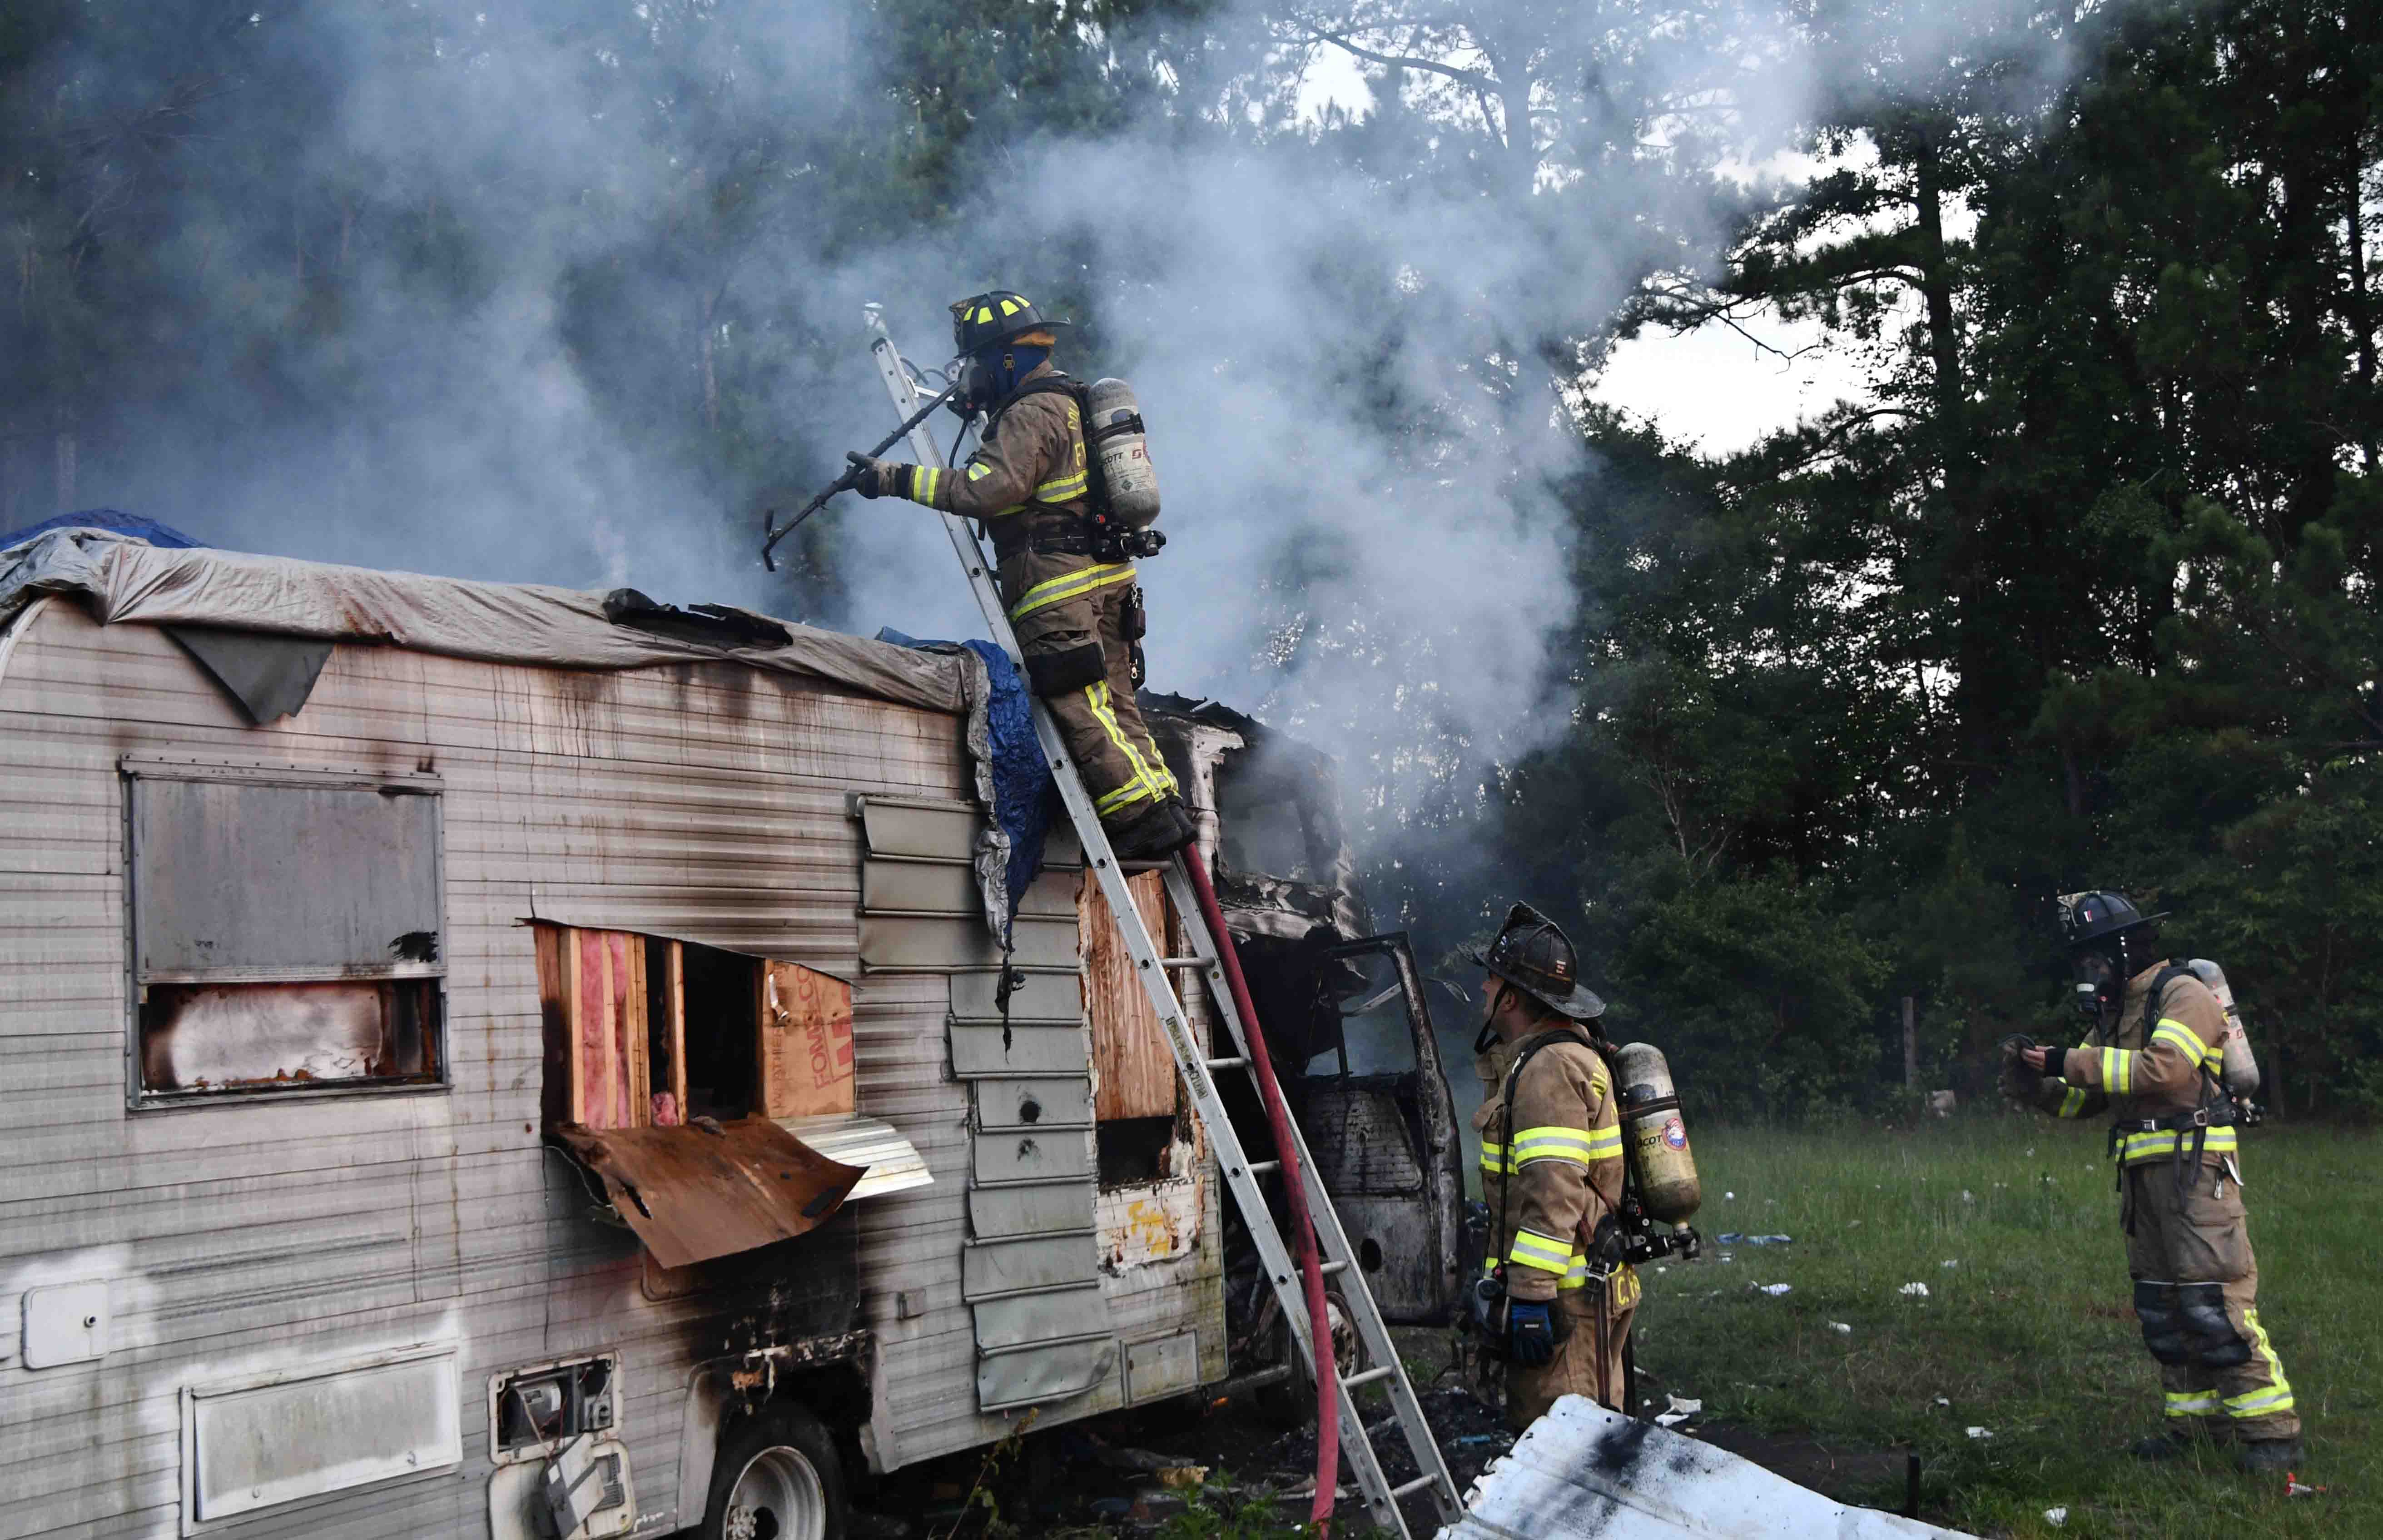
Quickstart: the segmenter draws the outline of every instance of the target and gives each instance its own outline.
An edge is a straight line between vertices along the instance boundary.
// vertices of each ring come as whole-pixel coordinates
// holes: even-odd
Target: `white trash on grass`
[[[1928,1298],[1931,1290],[1924,1282],[1913,1281],[1902,1286],[1898,1291],[1901,1296],[1915,1298]]]
[[[1682,1398],[1674,1395],[1667,1395],[1668,1409],[1654,1419],[1658,1424],[1667,1428],[1676,1426],[1702,1411],[1701,1399]]]
[[[1851,1335],[1852,1329],[1848,1323],[1832,1321],[1827,1323],[1830,1329],[1841,1335]]]
[[[2042,1517],[2053,1527],[2064,1527],[2068,1510],[2065,1505],[2044,1509]]]

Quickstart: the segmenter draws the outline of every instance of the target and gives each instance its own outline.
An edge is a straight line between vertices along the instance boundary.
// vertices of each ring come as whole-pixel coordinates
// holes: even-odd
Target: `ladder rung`
[[[1327,1277],[1334,1276],[1347,1270],[1350,1263],[1344,1259],[1326,1262],[1320,1264],[1318,1271],[1321,1275]]]
[[[1205,1061],[1207,1066],[1211,1071],[1227,1069],[1244,1068],[1249,1067],[1250,1060],[1243,1056],[1212,1058]]]
[[[1247,1168],[1251,1175],[1259,1176],[1278,1174],[1281,1164],[1278,1161],[1251,1162]]]
[[[1377,1381],[1389,1378],[1396,1373],[1396,1365],[1385,1364],[1340,1378],[1340,1383],[1342,1387],[1353,1389]]]
[[[1162,957],[1162,966],[1168,968],[1194,968],[1208,967],[1208,959],[1197,956]]]
[[[1426,1473],[1390,1489],[1392,1500],[1400,1499],[1415,1492],[1423,1490],[1435,1485],[1437,1477]]]

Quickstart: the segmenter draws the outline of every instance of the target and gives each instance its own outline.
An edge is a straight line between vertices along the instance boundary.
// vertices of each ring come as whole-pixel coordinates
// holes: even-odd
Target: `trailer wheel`
[[[1311,1367],[1278,1315],[1276,1325],[1284,1339],[1283,1349],[1295,1369],[1290,1381],[1270,1386],[1257,1392],[1256,1400],[1263,1413],[1280,1425],[1293,1428],[1315,1418],[1316,1387]],[[1370,1365],[1352,1313],[1339,1290],[1327,1289],[1327,1307],[1337,1377],[1346,1379]]]
[[[828,1430],[798,1405],[779,1401],[731,1425],[716,1459],[701,1534],[704,1540],[843,1540],[847,1527],[843,1470]]]

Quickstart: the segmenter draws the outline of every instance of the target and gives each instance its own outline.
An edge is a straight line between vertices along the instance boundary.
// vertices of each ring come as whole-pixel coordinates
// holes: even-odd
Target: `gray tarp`
[[[721,659],[836,684],[867,696],[962,717],[979,805],[993,807],[989,679],[983,663],[968,649],[920,650],[781,621],[792,639],[779,647],[701,644],[617,624],[605,616],[600,594],[540,585],[490,583],[333,565],[208,548],[166,549],[101,528],[62,528],[0,553],[0,633],[32,600],[45,595],[81,596],[101,622],[208,626],[401,647],[491,662],[589,669],[628,669],[678,661]],[[988,925],[998,941],[1008,911],[1006,838],[988,818],[975,863]]]
[[[723,658],[765,670],[813,678],[895,702],[958,716],[982,710],[982,694],[962,659],[786,622],[792,639],[783,647],[705,646],[617,625],[604,616],[599,594],[539,585],[488,583],[340,566],[204,548],[162,549],[107,531],[61,528],[0,554],[0,627],[34,598],[46,594],[81,594],[101,622],[205,625],[402,647],[486,661],[597,669],[624,669],[676,661]]]

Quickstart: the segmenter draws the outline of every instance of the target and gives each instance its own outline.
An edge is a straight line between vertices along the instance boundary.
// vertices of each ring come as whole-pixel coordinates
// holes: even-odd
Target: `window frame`
[[[138,1114],[366,1098],[447,1094],[454,1089],[450,1050],[450,959],[452,955],[443,779],[429,771],[381,771],[364,768],[338,769],[132,754],[118,759],[119,811],[123,860],[121,893],[125,997],[125,1091],[128,1113]],[[143,1082],[142,1018],[145,983],[141,977],[139,924],[141,855],[136,801],[138,783],[142,781],[228,782],[247,786],[363,790],[432,799],[434,888],[440,926],[438,960],[393,968],[382,981],[426,981],[436,1000],[435,1074],[429,1078],[315,1084],[303,1089],[152,1090]],[[315,980],[248,980],[255,982],[339,981],[340,974]]]

